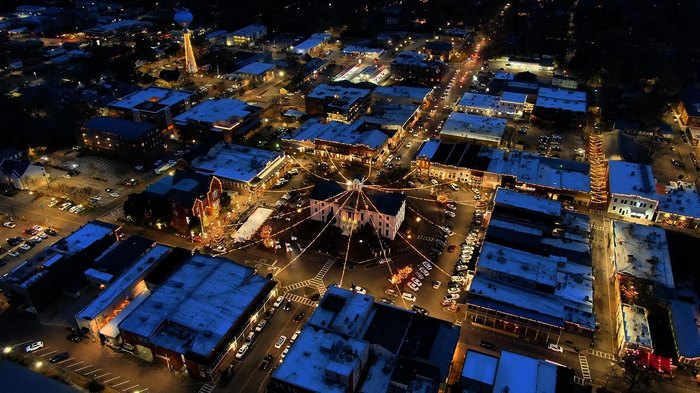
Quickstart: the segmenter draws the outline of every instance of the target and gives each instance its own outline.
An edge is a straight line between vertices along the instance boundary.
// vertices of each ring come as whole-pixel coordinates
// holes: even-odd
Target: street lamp
[[[10,353],[12,351],[12,347],[8,346],[7,346],[3,348],[3,353],[6,354]]]

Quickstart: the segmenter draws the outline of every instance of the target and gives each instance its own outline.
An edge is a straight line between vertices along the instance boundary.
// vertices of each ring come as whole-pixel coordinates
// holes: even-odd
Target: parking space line
[[[51,347],[45,347],[40,349],[32,352],[35,354],[37,354],[41,352],[49,349]]]
[[[92,367],[92,365],[87,365],[89,366],[85,366],[75,370],[73,371],[80,371],[84,369],[86,369]]]
[[[125,381],[114,385],[111,387],[115,388],[119,386],[127,383],[131,381],[129,380],[127,380]]]
[[[142,393],[143,393],[149,390],[149,388],[143,388],[145,389],[140,389],[139,392]]]
[[[71,357],[69,358],[58,362],[55,364],[61,364],[67,362],[71,360],[73,360],[75,359]]]
[[[86,373],[84,374],[86,375],[93,374],[91,373],[96,373],[102,370],[102,368],[98,368],[98,369],[93,370]]]
[[[96,380],[98,378],[101,378],[110,374],[111,374],[111,372],[107,372],[107,373],[97,376],[95,376]]]
[[[45,357],[57,352],[57,350],[55,350],[45,353],[44,353],[39,356]]]
[[[65,367],[69,367],[68,368],[76,366],[84,362],[82,361],[78,361],[78,362],[67,366]]]
[[[33,342],[32,340],[27,340],[29,341],[25,341],[14,345],[15,346],[20,346]]]
[[[122,392],[126,392],[127,391],[135,388],[139,386],[141,384],[138,384],[134,385],[130,387],[123,389]]]
[[[118,376],[116,377],[114,377],[108,380],[105,380],[104,383],[107,383],[120,378],[122,377]]]

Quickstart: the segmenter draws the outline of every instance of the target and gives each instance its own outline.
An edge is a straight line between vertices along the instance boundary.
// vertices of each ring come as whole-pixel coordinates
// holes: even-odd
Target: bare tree
[[[622,367],[615,367],[609,378],[610,387],[614,390],[628,393],[645,392],[649,392],[652,385],[658,374],[658,372],[652,368],[648,367],[643,363],[641,354],[638,352],[630,352],[621,358]]]

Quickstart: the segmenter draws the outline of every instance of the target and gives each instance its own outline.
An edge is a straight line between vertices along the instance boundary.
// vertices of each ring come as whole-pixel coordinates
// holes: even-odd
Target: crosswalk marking
[[[305,287],[310,286],[311,282],[310,281],[312,280],[306,280],[291,284],[283,288],[283,291],[287,292],[295,290],[301,288]]]
[[[199,393],[211,393],[215,387],[215,386],[210,385],[205,383],[201,388],[200,387]]]
[[[435,239],[433,237],[422,235],[418,235],[415,237],[419,240],[421,240],[429,242],[433,242]]]
[[[579,354],[578,357],[579,357],[580,365],[584,381],[585,380],[591,380],[591,376],[587,358],[585,355]]]
[[[312,301],[311,300],[301,296],[289,293],[286,293],[284,296],[289,300],[293,301],[309,306],[314,307],[316,306],[316,302]]]
[[[322,280],[333,265],[335,261],[335,259],[328,259],[324,265],[316,275],[314,278],[320,280]]]
[[[609,360],[616,360],[616,357],[612,354],[600,351],[593,349],[592,349],[588,351],[591,355],[603,358]]]
[[[573,378],[575,383],[581,385],[581,386],[585,386],[585,380],[582,378],[575,375],[574,376]]]

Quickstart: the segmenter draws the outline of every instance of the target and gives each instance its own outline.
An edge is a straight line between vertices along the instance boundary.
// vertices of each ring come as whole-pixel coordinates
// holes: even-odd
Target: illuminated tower
[[[190,39],[190,32],[188,28],[193,19],[193,15],[188,10],[184,9],[176,12],[174,16],[174,21],[183,28],[183,38],[185,53],[185,70],[188,74],[192,74],[196,73],[198,69],[196,63]]]

